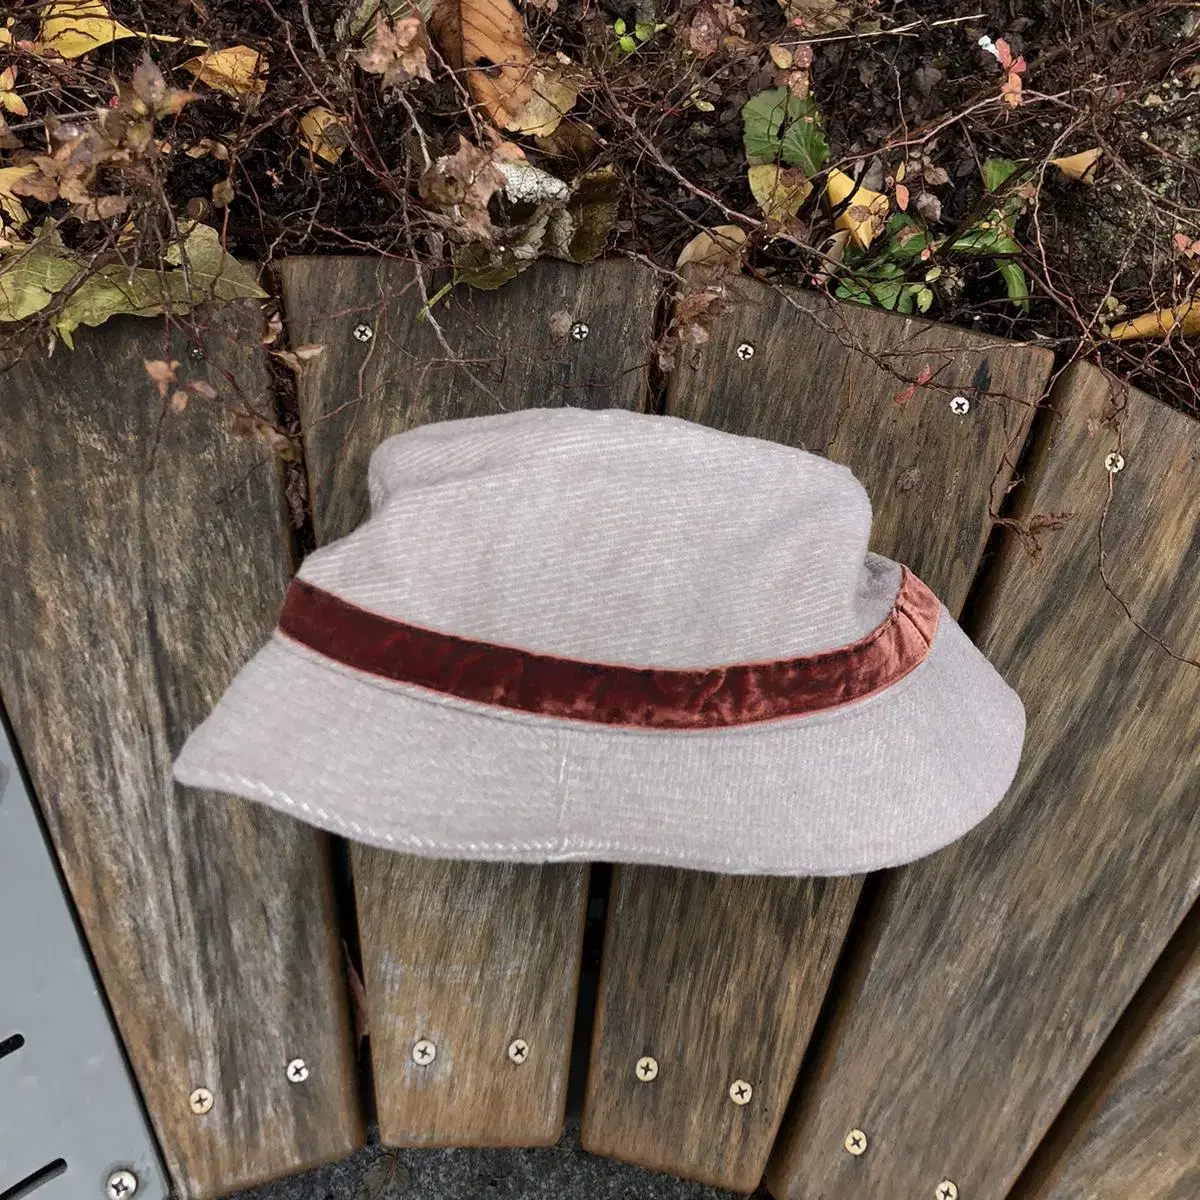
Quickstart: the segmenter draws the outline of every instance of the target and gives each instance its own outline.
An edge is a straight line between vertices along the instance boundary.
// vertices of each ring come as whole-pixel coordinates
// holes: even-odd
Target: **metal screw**
[[[753,1086],[745,1080],[737,1079],[731,1085],[729,1089],[729,1097],[736,1105],[743,1106],[749,1103],[753,1095]]]
[[[953,1181],[946,1179],[939,1184],[935,1193],[937,1200],[957,1200],[959,1194],[957,1186]]]
[[[859,1156],[866,1152],[867,1146],[867,1139],[865,1134],[862,1130],[855,1128],[847,1134],[843,1144],[846,1151],[852,1155]]]
[[[755,347],[751,344],[747,342],[743,342],[737,348],[736,353],[738,358],[742,361],[748,361],[754,357],[755,351]]]
[[[310,1077],[310,1071],[303,1059],[296,1058],[289,1063],[286,1071],[288,1080],[293,1083],[303,1083]]]
[[[970,402],[966,396],[959,395],[952,398],[950,402],[950,407],[953,413],[957,415],[966,415],[970,409]]]
[[[354,327],[353,334],[354,338],[359,341],[364,343],[370,341],[374,335],[374,331],[371,325],[365,322],[361,322]]]
[[[588,337],[590,332],[589,327],[586,323],[580,322],[576,322],[571,326],[570,335],[573,340],[582,341]]]
[[[1111,474],[1116,474],[1123,470],[1125,466],[1125,461],[1122,455],[1117,452],[1110,452],[1105,459],[1105,466],[1107,471]]]
[[[205,349],[200,345],[192,345],[188,351],[190,359],[197,361],[204,360],[206,357]]]
[[[636,1063],[636,1075],[639,1080],[646,1083],[653,1081],[658,1076],[659,1066],[657,1060],[649,1056],[644,1056]]]
[[[215,1103],[213,1094],[209,1089],[202,1087],[193,1091],[189,1098],[189,1105],[193,1113],[197,1115],[205,1115],[211,1111]]]
[[[529,1052],[529,1045],[524,1039],[518,1038],[511,1042],[508,1048],[508,1056],[513,1063],[520,1064],[525,1062]]]
[[[138,1190],[139,1184],[137,1177],[133,1172],[127,1169],[119,1169],[112,1172],[106,1182],[106,1196],[111,1200],[130,1200]]]
[[[419,1039],[412,1048],[412,1058],[417,1065],[426,1066],[432,1063],[437,1055],[437,1048],[435,1044],[427,1039]]]

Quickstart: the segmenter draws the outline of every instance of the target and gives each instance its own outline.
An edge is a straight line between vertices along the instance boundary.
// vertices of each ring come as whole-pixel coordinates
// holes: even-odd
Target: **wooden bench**
[[[456,864],[350,849],[275,814],[171,787],[171,756],[271,626],[298,551],[278,459],[259,441],[233,431],[232,412],[279,419],[257,312],[224,308],[192,332],[125,320],[80,337],[76,353],[19,362],[0,377],[0,690],[171,1175],[181,1196],[201,1200],[342,1156],[362,1144],[372,1114],[385,1142],[402,1146],[551,1144],[562,1131],[572,1044],[594,1016],[582,1118],[587,1150],[747,1192],[765,1175],[774,1197],[1111,1198],[1194,1195],[1200,1183],[1195,1077],[1200,1064],[1200,757],[1200,495],[1200,427],[1084,363],[1055,376],[1049,352],[743,280],[736,305],[660,389],[650,366],[662,287],[651,269],[629,262],[537,266],[497,293],[456,294],[426,314],[410,267],[386,260],[321,258],[285,262],[282,288],[289,341],[326,347],[298,377],[296,398],[316,542],[342,537],[366,514],[366,458],[382,438],[422,422],[558,403],[654,410],[815,450],[852,466],[874,499],[874,549],[908,562],[943,597],[1026,701],[1030,723],[1022,774],[1002,807],[967,838],[918,864],[864,879],[735,878],[657,868]],[[219,400],[166,411],[141,363],[165,357],[218,390]],[[606,914],[602,968],[595,994],[580,994],[582,936],[588,911]],[[440,1047],[432,1066],[413,1061],[420,1038]],[[563,338],[549,318],[564,311],[581,329]],[[634,1075],[643,1055],[660,1066],[652,1085]],[[753,1088],[748,1104],[730,1099],[737,1080]],[[212,1092],[212,1108],[194,1112],[197,1088]]]

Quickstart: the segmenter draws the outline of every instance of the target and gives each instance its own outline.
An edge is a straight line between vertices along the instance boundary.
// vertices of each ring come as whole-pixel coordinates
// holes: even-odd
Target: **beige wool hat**
[[[382,442],[369,463],[370,516],[353,534],[308,556],[290,588],[277,630],[187,742],[174,769],[179,782],[248,797],[352,839],[423,856],[528,861],[599,860],[663,864],[735,873],[843,874],[901,864],[944,846],[979,822],[1002,798],[1016,771],[1025,728],[1023,705],[923,583],[904,567],[867,552],[872,512],[866,492],[847,469],[809,453],[668,418],[611,410],[542,409],[423,426]]]

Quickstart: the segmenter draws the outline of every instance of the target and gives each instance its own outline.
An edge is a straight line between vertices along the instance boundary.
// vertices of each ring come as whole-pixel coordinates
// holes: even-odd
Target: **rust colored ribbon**
[[[938,624],[940,602],[925,585],[905,567],[894,607],[883,623],[860,641],[831,651],[792,659],[700,669],[643,668],[576,661],[468,639],[411,625],[363,609],[300,579],[291,582],[279,623],[280,632],[321,655],[374,676],[480,704],[544,716],[606,725],[665,730],[692,730],[734,727],[825,711],[867,698],[898,682],[924,661]]]

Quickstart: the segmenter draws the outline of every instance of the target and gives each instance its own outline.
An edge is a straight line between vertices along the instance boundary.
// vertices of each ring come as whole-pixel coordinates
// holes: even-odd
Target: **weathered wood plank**
[[[1200,1087],[1200,909],[1194,909],[1110,1040],[1106,1043],[1046,1143],[1039,1147],[1030,1171],[1012,1194],[1013,1200],[1123,1200],[1145,1194],[1159,1200],[1191,1200],[1200,1195]]]
[[[222,407],[194,400],[182,415],[167,411],[144,372],[143,359],[176,358],[183,378],[207,378],[228,405],[271,409],[255,311],[224,310],[206,331],[207,364],[189,358],[187,342],[149,321],[115,320],[49,361],[30,357],[0,376],[0,578],[0,687],[176,1185],[186,1197],[208,1197],[341,1156],[363,1142],[326,842],[309,829],[248,803],[175,788],[169,779],[173,755],[273,625],[289,571],[276,466],[262,447],[233,435]],[[206,1116],[192,1114],[188,1097],[198,1087],[210,1088],[216,1103]],[[286,1065],[302,1056],[312,1072],[304,1085],[288,1083]]]
[[[588,871],[582,866],[539,867],[427,861],[355,846],[354,863],[381,1132],[389,1144],[537,1144],[554,1142],[562,1129]],[[494,294],[457,294],[434,311],[459,365],[424,319],[410,267],[372,260],[320,259],[285,263],[285,291],[293,341],[322,343],[330,347],[300,379],[300,395],[319,542],[345,535],[366,514],[366,467],[370,453],[383,438],[421,423],[540,405],[639,407],[643,402],[655,293],[652,274],[629,264],[601,262],[585,269],[543,264]],[[582,341],[553,335],[548,318],[561,310],[589,327]],[[432,1066],[415,1065],[412,1051],[420,1038],[438,1046]],[[519,1067],[508,1059],[508,1046],[520,1037],[530,1049]],[[361,343],[352,334],[359,323],[369,324],[373,337]]]
[[[1200,669],[1180,661],[1135,627],[1101,577],[1098,560],[1102,516],[1105,567],[1115,593],[1178,654],[1200,657],[1200,426],[1141,394],[1124,392],[1096,369],[1079,365],[1059,382],[1017,515],[1074,514],[1062,529],[1042,534],[1043,552],[1034,560],[1015,536],[1005,545],[980,618],[980,644],[1026,702],[1029,724],[1023,766],[1013,790],[997,812],[964,840],[892,876],[836,1020],[767,1176],[779,1200],[853,1191],[861,1196],[929,1195],[948,1177],[963,1198],[1004,1196],[1200,889],[1200,760]],[[859,1158],[841,1152],[842,1140],[851,1126],[865,1131],[871,1147]],[[1127,466],[1114,477],[1105,472],[1105,455],[1120,448]]]
[[[752,1190],[760,1179],[859,894],[862,877],[818,880],[733,878],[648,868],[619,868],[615,874],[583,1135],[588,1149],[735,1189]],[[1049,354],[946,328],[745,283],[746,302],[718,323],[709,344],[673,378],[668,410],[727,430],[805,446],[848,464],[865,484],[875,505],[874,549],[910,563],[954,611],[963,603],[990,529],[989,503],[1003,494],[1032,412],[1049,377]],[[632,1068],[642,1053],[658,1058],[661,1073],[651,1087],[637,1083]],[[727,1091],[737,1078],[753,1084],[753,1100],[742,1108],[731,1102]],[[953,414],[948,401],[965,394],[972,405],[966,417]],[[906,388],[925,369],[930,383],[907,396]]]

